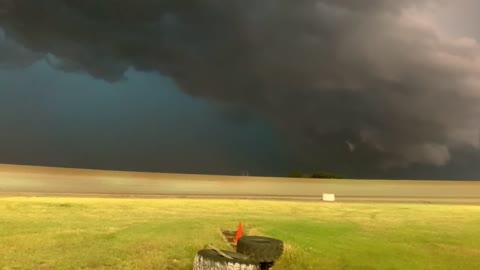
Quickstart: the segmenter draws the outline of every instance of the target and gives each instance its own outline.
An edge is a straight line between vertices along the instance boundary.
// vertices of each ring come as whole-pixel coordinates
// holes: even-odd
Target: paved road
[[[147,173],[71,169],[25,166],[6,165],[0,165],[0,194],[5,196],[16,195],[51,195],[74,196],[106,196],[113,197],[117,196],[160,197],[216,197],[239,198],[296,199],[313,200],[320,199],[323,193],[334,193],[338,200],[349,201],[388,201],[443,202],[480,203],[480,181],[398,181],[376,180],[335,180],[229,176]]]

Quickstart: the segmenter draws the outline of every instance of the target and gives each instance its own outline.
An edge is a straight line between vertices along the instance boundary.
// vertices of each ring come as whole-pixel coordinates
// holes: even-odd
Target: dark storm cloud
[[[476,40],[467,38],[457,39],[442,33],[435,22],[429,20],[428,11],[435,1],[359,0],[301,0],[183,1],[43,0],[15,0],[0,16],[0,24],[12,39],[37,53],[50,53],[59,58],[58,69],[86,71],[93,76],[109,81],[121,80],[127,67],[132,66],[139,70],[156,71],[171,76],[189,94],[248,105],[282,128],[302,146],[300,152],[305,151],[305,158],[331,159],[340,162],[355,154],[359,163],[389,167],[421,163],[441,166],[449,162],[452,149],[464,147],[479,148],[480,84],[480,49]]]
[[[240,174],[242,170],[248,170],[254,175],[286,175],[281,165],[288,164],[288,157],[280,146],[276,134],[258,119],[246,119],[242,122],[223,117],[227,106],[215,106],[203,99],[193,98],[179,91],[171,79],[152,73],[144,73],[130,69],[125,73],[126,81],[112,84],[82,74],[61,72],[52,68],[46,61],[42,60],[23,70],[0,70],[0,163],[7,163],[104,169],[193,173]],[[233,111],[240,115],[241,107]]]
[[[34,53],[18,44],[14,41],[6,37],[4,31],[0,27],[0,68],[9,68],[7,69],[15,68],[23,68],[30,65],[33,62],[40,59],[44,55]]]

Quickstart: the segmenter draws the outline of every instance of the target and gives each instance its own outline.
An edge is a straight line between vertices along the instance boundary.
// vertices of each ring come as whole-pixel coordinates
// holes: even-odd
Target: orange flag
[[[237,243],[238,242],[238,238],[239,240],[243,235],[243,233],[242,222],[240,221],[237,231],[236,235],[234,239],[234,243]]]

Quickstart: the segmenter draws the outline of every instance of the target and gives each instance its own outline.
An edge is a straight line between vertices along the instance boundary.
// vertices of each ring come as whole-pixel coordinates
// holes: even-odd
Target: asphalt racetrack
[[[147,173],[91,170],[11,165],[0,165],[0,196],[75,196],[108,197],[184,197],[270,199],[321,200],[323,193],[334,193],[337,201],[407,202],[480,204],[480,181],[415,181],[393,180],[346,180],[308,179],[238,176],[194,175],[182,174]]]

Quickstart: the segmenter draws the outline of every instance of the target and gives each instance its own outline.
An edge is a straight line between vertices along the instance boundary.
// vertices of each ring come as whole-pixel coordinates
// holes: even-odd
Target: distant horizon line
[[[290,177],[287,175],[282,176],[268,175],[257,175],[251,174],[245,175],[243,174],[246,170],[237,175],[233,174],[200,173],[194,173],[159,171],[149,171],[133,170],[111,169],[88,168],[82,167],[73,167],[44,165],[34,164],[5,163],[4,163],[0,163],[0,172],[6,167],[14,167],[18,169],[24,169],[31,168],[29,169],[48,170],[46,169],[54,170],[71,170],[89,172],[94,172],[101,173],[99,172],[122,173],[127,174],[129,173],[136,174],[181,175],[185,176],[190,175],[194,176],[235,177],[267,178],[282,178],[322,180],[335,180],[342,181],[354,180],[363,181],[367,180],[378,181],[430,181],[437,181],[468,182],[475,182],[480,181],[480,179],[473,180],[457,179],[456,180],[450,179],[398,179],[376,178],[352,178],[346,177],[342,179],[328,178],[312,178]]]

